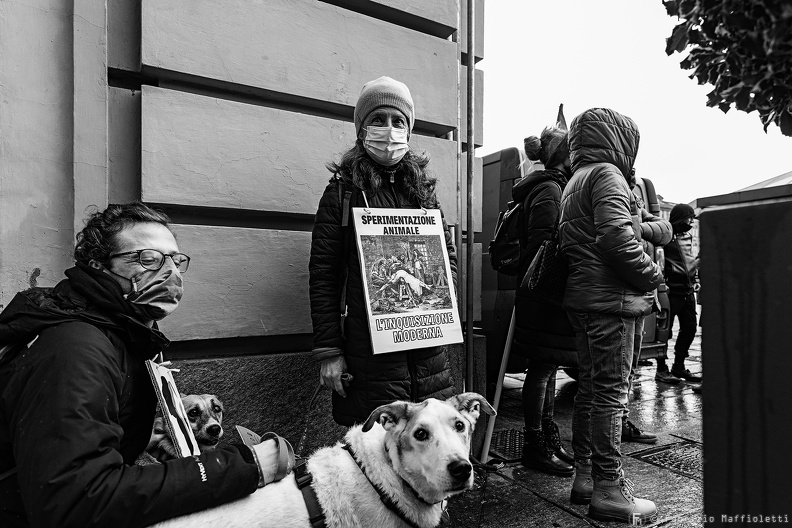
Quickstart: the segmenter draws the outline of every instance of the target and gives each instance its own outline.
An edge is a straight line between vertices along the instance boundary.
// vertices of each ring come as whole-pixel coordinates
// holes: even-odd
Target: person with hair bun
[[[573,474],[573,456],[562,446],[558,427],[553,417],[555,394],[555,375],[559,365],[577,366],[575,334],[564,310],[534,297],[526,288],[518,287],[515,300],[515,326],[513,348],[516,354],[528,358],[528,368],[522,392],[525,427],[522,465],[553,475],[569,476]],[[551,237],[559,219],[561,194],[571,174],[567,133],[563,127],[547,127],[539,137],[533,136],[524,139],[525,151],[529,160],[541,162],[545,168],[528,173],[512,189],[513,200],[523,203],[520,235],[520,263],[518,277],[519,285],[543,241]]]

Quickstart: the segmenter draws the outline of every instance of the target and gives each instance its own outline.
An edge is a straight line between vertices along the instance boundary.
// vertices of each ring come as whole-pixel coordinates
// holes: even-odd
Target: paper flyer
[[[462,342],[463,338],[440,211],[419,209],[378,209],[352,208],[368,311],[368,318],[374,354],[428,347]]]
[[[179,457],[184,457],[196,455],[200,455],[200,449],[195,438],[179,393],[174,382],[171,370],[150,360],[146,360],[146,366],[155,389],[163,418],[163,423],[166,428]]]

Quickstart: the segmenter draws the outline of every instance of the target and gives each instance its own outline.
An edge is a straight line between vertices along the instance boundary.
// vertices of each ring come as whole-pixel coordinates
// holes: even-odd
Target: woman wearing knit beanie
[[[326,164],[332,176],[319,203],[313,231],[309,269],[309,288],[313,329],[313,357],[320,365],[320,382],[332,389],[333,417],[338,424],[346,426],[364,422],[376,407],[398,400],[420,401],[430,397],[445,399],[455,394],[449,363],[444,348],[436,347],[373,355],[363,281],[351,218],[351,207],[386,208],[439,208],[435,190],[436,180],[427,174],[428,156],[410,151],[409,142],[415,119],[413,100],[406,85],[388,77],[380,77],[364,85],[356,104],[353,117],[356,134],[356,144],[337,161]],[[456,255],[452,236],[444,220],[443,225],[453,278],[456,283]]]

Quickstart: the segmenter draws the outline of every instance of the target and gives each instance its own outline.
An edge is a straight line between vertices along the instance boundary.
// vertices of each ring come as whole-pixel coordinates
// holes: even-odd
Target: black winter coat
[[[694,291],[694,287],[698,280],[698,261],[692,256],[692,235],[688,233],[676,233],[670,243],[664,246],[665,256],[665,279],[671,295],[688,295]]]
[[[533,361],[573,367],[577,365],[575,335],[565,311],[533,297],[527,289],[518,286],[515,299],[515,317],[514,352]],[[530,264],[544,240],[551,238],[559,217],[561,192],[567,181],[565,174],[556,169],[534,170],[512,188],[513,201],[522,203],[520,238],[520,262],[518,280],[520,285]]]
[[[320,200],[313,230],[309,270],[311,311],[314,335],[314,357],[319,360],[343,354],[353,380],[346,388],[346,399],[333,392],[333,419],[341,425],[348,426],[365,421],[376,407],[398,400],[421,401],[430,397],[446,399],[455,393],[448,359],[444,347],[436,347],[373,355],[363,285],[351,214],[348,227],[342,227],[342,204],[339,195],[339,184],[335,178],[330,181]],[[393,184],[383,178],[382,187],[375,196],[367,196],[370,208],[419,208],[418,203],[410,200],[399,188],[399,183]],[[456,287],[456,256],[452,234],[443,220],[446,245],[449,255],[453,280]],[[346,301],[348,313],[342,335],[340,302],[344,261],[348,274],[346,289]],[[355,191],[351,207],[365,207],[362,191]],[[343,189],[353,190],[352,181],[344,180]]]
[[[637,239],[631,214],[634,208],[634,199],[626,177],[631,173],[639,143],[639,134],[632,121],[608,109],[596,109],[582,113],[573,121],[569,133],[570,155],[574,173],[562,195],[560,233],[561,249],[568,258],[570,272],[563,305],[568,311],[616,314],[628,317],[636,317],[649,314],[652,310],[655,290],[663,280],[662,271],[651,259]]]
[[[190,457],[147,466],[134,466],[135,458],[144,451],[150,438],[157,401],[144,361],[151,358],[169,343],[156,328],[150,329],[136,320],[133,305],[123,300],[120,287],[107,275],[80,264],[66,272],[68,278],[53,288],[36,288],[17,294],[0,316],[0,345],[21,344],[20,348],[3,358],[0,368],[0,474],[14,468],[18,471],[0,482],[0,527],[139,527],[237,499],[255,491],[259,472],[249,453],[244,456],[232,446]]]

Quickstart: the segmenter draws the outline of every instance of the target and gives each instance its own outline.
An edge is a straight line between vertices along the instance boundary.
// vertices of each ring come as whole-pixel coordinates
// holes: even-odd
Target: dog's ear
[[[182,398],[182,399],[186,397],[187,395],[181,392],[179,394],[180,398]]]
[[[372,428],[375,422],[379,422],[386,431],[398,424],[400,420],[407,415],[408,403],[406,402],[398,401],[393,403],[381,406],[375,409],[370,415],[362,427],[362,431],[366,432]]]
[[[481,411],[491,416],[497,415],[494,409],[484,397],[477,393],[471,392],[467,392],[455,396],[446,401],[446,403],[456,408],[462,415],[468,415],[474,424],[478,420]]]

